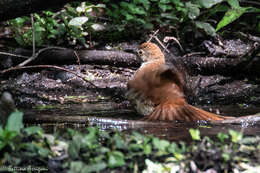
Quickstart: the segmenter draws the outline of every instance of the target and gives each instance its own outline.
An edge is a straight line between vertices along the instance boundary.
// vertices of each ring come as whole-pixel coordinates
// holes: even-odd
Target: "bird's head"
[[[138,49],[138,54],[144,63],[145,62],[158,61],[162,61],[164,62],[165,60],[164,55],[160,49],[156,44],[148,42],[144,42],[146,43],[141,44]]]

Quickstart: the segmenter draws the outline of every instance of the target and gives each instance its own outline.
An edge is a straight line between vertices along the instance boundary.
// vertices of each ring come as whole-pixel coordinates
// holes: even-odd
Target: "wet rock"
[[[11,94],[8,92],[3,92],[1,97],[0,100],[0,123],[1,125],[5,125],[9,116],[15,109],[15,104]]]

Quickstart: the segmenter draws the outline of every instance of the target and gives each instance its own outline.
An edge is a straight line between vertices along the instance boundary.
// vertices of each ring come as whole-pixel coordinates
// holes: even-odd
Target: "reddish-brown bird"
[[[140,68],[136,72],[133,79],[129,80],[127,85],[128,89],[127,96],[130,101],[135,105],[137,112],[145,116],[145,119],[150,120],[157,120],[172,121],[176,120],[188,122],[200,120],[214,121],[226,119],[230,117],[228,117],[217,115],[200,109],[188,104],[185,99],[184,91],[184,87],[185,83],[182,77],[179,72],[174,72],[170,67],[165,64],[165,59],[164,55],[160,49],[156,44],[152,43],[144,43],[139,46],[138,54],[143,62]]]

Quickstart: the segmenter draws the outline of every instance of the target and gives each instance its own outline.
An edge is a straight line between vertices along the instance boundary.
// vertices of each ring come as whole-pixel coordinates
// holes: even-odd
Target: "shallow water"
[[[246,135],[260,135],[260,122],[234,124],[228,123],[222,124],[215,124],[204,122],[189,123],[179,122],[154,122],[140,121],[140,117],[130,110],[120,110],[104,112],[96,112],[96,115],[89,115],[87,111],[83,110],[76,106],[77,107],[63,108],[65,109],[38,110],[34,109],[28,110],[24,110],[25,113],[24,120],[26,124],[40,125],[44,128],[46,132],[52,133],[58,130],[65,130],[68,128],[83,130],[89,126],[98,126],[102,130],[118,130],[127,133],[133,131],[137,131],[145,134],[149,134],[172,141],[180,141],[178,140],[190,141],[189,129],[192,128],[200,129],[201,136],[209,136],[214,138],[219,132],[226,133],[231,129],[238,131],[242,131]],[[243,108],[236,106],[223,106],[220,108],[208,107],[204,107],[205,111],[210,109],[214,111],[219,112],[224,115],[238,116],[252,114],[260,112],[260,107],[249,107]]]

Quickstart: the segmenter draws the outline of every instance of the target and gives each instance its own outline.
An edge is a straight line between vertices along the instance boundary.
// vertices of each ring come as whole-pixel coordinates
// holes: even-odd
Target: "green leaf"
[[[238,0],[227,0],[228,4],[233,8],[236,9],[234,8],[239,8],[240,7],[239,2]]]
[[[117,151],[112,151],[114,152],[109,153],[108,158],[108,167],[112,168],[117,167],[123,166],[125,164],[124,157],[124,156],[121,152]]]
[[[104,4],[98,4],[94,7],[99,8],[106,8],[106,5]]]
[[[226,134],[222,133],[218,133],[217,136],[219,140],[223,143],[225,139],[228,139],[230,137]]]
[[[145,146],[144,144],[143,150],[146,155],[150,155],[152,151],[152,148],[150,144],[146,144]]]
[[[152,142],[155,148],[156,148],[160,151],[165,151],[168,146],[170,145],[169,141],[163,140],[158,139],[160,138],[153,138],[153,141]]]
[[[2,137],[4,133],[4,130],[1,124],[0,127],[0,139]]]
[[[229,24],[236,20],[237,19],[245,12],[246,12],[247,8],[239,7],[240,8],[232,9],[228,10],[225,14],[221,21],[218,24],[216,30],[217,31]]]
[[[221,5],[218,5],[213,8],[209,9],[209,13],[210,17],[212,15],[214,15],[219,12],[223,13],[229,10],[230,8],[230,7],[224,4],[219,4]]]
[[[177,21],[178,19],[174,13],[161,13],[161,17],[164,17],[168,19],[172,19]]]
[[[145,9],[145,10],[149,10],[150,6],[150,1],[148,0],[141,0],[141,2],[143,5]]]
[[[84,166],[81,172],[83,173],[94,172],[99,172],[103,170],[107,167],[107,164],[105,162],[101,162],[99,163],[93,164]]]
[[[197,129],[191,129],[193,128],[189,129],[189,132],[193,140],[201,140],[200,135],[200,131]]]
[[[197,21],[195,23],[196,27],[204,30],[207,34],[211,36],[215,36],[216,35],[216,31],[214,27],[212,27],[209,23]]]
[[[24,25],[25,19],[21,17],[19,17],[10,21],[14,22],[18,27],[22,27]]]
[[[128,20],[128,21],[133,19],[136,18],[132,15],[127,13],[126,16],[126,20]]]
[[[16,34],[15,39],[19,45],[24,46],[26,44],[22,36],[23,35],[17,35]]]
[[[229,130],[229,133],[231,137],[232,142],[237,143],[242,140],[243,136],[244,135],[240,132],[235,131],[233,130]]]
[[[175,153],[179,150],[177,144],[175,143],[171,143],[169,147],[167,148],[170,153]]]
[[[120,2],[120,6],[124,8],[128,9],[129,5],[129,3],[125,2]],[[114,6],[114,8],[115,8],[115,7]]]
[[[154,27],[152,23],[150,23],[146,22],[144,25],[145,30],[146,29],[150,29],[150,30],[154,28],[152,27]]]
[[[201,6],[205,8],[210,8],[215,5],[220,3],[225,0],[200,0],[198,1]]]
[[[14,131],[18,133],[20,133],[20,131],[23,127],[23,113],[18,111],[12,113],[11,114],[8,119],[5,129],[9,131]]]
[[[166,4],[170,3],[170,0],[160,0],[159,3],[163,3]]]
[[[84,16],[80,17],[76,17],[72,19],[69,21],[69,25],[72,26],[80,27],[88,21],[88,17]]]
[[[41,127],[37,126],[30,126],[32,127],[28,127],[24,129],[24,130],[28,136],[35,134],[41,134],[39,135],[43,134],[43,129]]]
[[[169,5],[159,3],[159,5],[158,5],[160,9],[164,12],[167,10],[167,6]]]
[[[46,31],[44,27],[43,27],[38,23],[36,23],[34,24],[35,32],[41,32]]]
[[[200,10],[197,5],[193,4],[190,2],[189,2],[185,4],[188,10],[188,17],[193,20],[194,19],[196,19],[200,14]]]
[[[137,151],[141,149],[141,145],[134,143],[133,143],[129,145],[129,150],[133,151]]]
[[[258,32],[260,32],[260,21],[258,24]]]
[[[121,149],[125,148],[125,144],[121,136],[117,134],[113,137],[117,148],[120,149]]]
[[[85,165],[82,161],[72,161],[70,164],[70,168],[69,173],[78,173],[82,172],[82,170]]]
[[[69,156],[75,159],[79,157],[79,153],[81,146],[81,139],[82,137],[78,135],[77,135],[73,137],[73,141],[69,144],[68,151]]]
[[[40,157],[44,158],[48,157],[48,156],[50,152],[49,150],[41,147],[38,147],[38,153],[40,156]]]
[[[145,10],[141,7],[135,6],[136,7],[131,9],[131,10],[133,14],[136,14],[141,15],[146,14]]]
[[[249,13],[260,13],[260,9],[259,8],[251,7],[247,7],[247,8],[246,12]]]
[[[225,162],[229,161],[231,156],[230,155],[229,153],[222,153],[222,158],[223,158]]]

